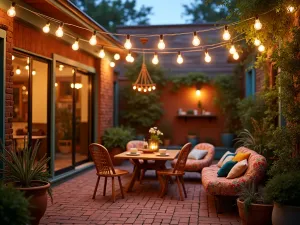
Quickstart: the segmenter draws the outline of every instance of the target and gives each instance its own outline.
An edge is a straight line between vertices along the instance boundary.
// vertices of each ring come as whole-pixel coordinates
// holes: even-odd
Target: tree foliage
[[[186,86],[189,87],[195,85],[199,85],[201,88],[201,85],[206,84],[210,82],[210,80],[208,76],[202,73],[196,72],[191,72],[189,73],[181,76],[175,77],[173,77],[170,79],[173,85],[173,90],[176,91],[182,86]]]
[[[71,0],[75,4],[92,18],[101,25],[107,29],[112,32],[116,32],[116,25],[142,25],[149,24],[149,18],[148,16],[152,14],[152,7],[142,5],[140,9],[136,9],[136,0],[113,0],[115,1],[103,0],[98,1],[92,0]]]

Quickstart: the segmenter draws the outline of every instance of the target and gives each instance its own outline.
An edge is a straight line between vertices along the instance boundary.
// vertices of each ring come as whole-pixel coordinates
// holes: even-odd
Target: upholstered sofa
[[[193,149],[203,150],[207,150],[208,152],[206,156],[202,159],[198,160],[192,159],[188,159],[185,166],[185,171],[190,172],[201,172],[204,167],[207,167],[211,165],[214,158],[215,152],[214,146],[210,144],[206,143],[199,143],[201,144],[197,144]],[[174,159],[171,163],[171,164],[173,168],[177,161],[177,159]]]

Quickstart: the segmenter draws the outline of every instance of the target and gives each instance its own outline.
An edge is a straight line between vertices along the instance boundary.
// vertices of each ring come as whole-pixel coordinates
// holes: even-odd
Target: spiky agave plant
[[[7,182],[13,182],[17,183],[19,187],[31,187],[34,181],[42,181],[49,182],[49,178],[50,176],[47,170],[47,163],[51,159],[45,155],[39,160],[36,159],[37,155],[40,145],[40,141],[36,141],[35,145],[33,147],[29,146],[24,138],[24,147],[17,150],[14,148],[10,151],[5,148],[1,141],[1,147],[4,152],[0,152],[0,159],[5,165],[3,172],[4,172],[4,180]],[[50,187],[48,193],[52,200],[52,192]]]
[[[239,196],[240,200],[244,202],[244,206],[245,214],[248,215],[249,209],[252,203],[261,204],[265,202],[262,196],[262,193],[258,192],[254,183],[249,183],[251,184],[245,185],[243,186],[240,192]]]

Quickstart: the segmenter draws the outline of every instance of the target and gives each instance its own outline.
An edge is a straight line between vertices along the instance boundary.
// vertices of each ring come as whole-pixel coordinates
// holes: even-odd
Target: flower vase
[[[156,141],[149,140],[149,145],[148,145],[150,150],[154,152],[158,151],[159,149],[159,143],[160,142]]]

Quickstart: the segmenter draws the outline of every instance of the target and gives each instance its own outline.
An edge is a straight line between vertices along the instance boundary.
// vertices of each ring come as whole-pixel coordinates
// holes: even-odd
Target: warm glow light
[[[239,55],[236,51],[233,55],[233,57],[236,61],[237,60],[239,59]]]
[[[264,52],[265,50],[265,46],[264,45],[260,45],[258,48],[258,49],[260,52]]]
[[[63,24],[60,24],[58,28],[55,33],[57,37],[62,37],[64,35],[63,28]]]
[[[74,88],[75,87],[75,89],[79,89],[83,87],[84,86],[80,83],[75,83],[75,85],[72,83],[71,82],[71,86],[70,84],[71,88]]]
[[[158,49],[162,50],[165,49],[165,44],[163,39],[163,35],[160,35],[160,39],[158,45]]]
[[[205,62],[210,63],[211,61],[211,57],[206,49],[205,54]]]
[[[59,65],[59,71],[63,71],[64,65]]]
[[[255,20],[255,22],[254,26],[255,30],[261,30],[262,26],[262,25],[258,17],[258,15]]]
[[[15,58],[14,54],[13,56],[12,54],[12,60],[16,59]]]
[[[116,53],[114,56],[115,61],[116,60],[119,60],[120,58],[120,54]]]
[[[50,31],[50,23],[48,20],[47,24],[43,27],[43,32],[45,33],[49,33]]]
[[[141,87],[138,87],[138,88],[139,93],[142,89]]]
[[[125,49],[129,49],[128,50],[132,48],[132,45],[130,39],[130,35],[127,35],[127,37],[124,45]]]
[[[15,2],[12,2],[12,4],[10,8],[8,9],[7,14],[9,17],[14,17],[16,15],[15,6],[16,5]]]
[[[22,86],[22,90],[25,91],[27,89],[26,86]]]
[[[34,68],[32,71],[32,75],[35,76],[36,74],[36,70]]]
[[[147,88],[144,88],[143,91],[146,92],[147,92]]]
[[[127,56],[126,57],[126,61],[132,63],[134,62],[134,58],[132,56],[130,51],[129,51]]]
[[[232,37],[231,36],[228,30],[228,26],[226,25],[224,29],[223,38],[224,40],[228,40]]]
[[[287,7],[287,10],[289,13],[293,13],[295,11],[295,7],[290,5],[290,6]]]
[[[232,45],[229,51],[230,54],[235,54],[236,52],[235,46],[233,45]]]
[[[259,39],[255,38],[254,43],[255,46],[259,46],[261,43],[261,41]]]
[[[194,35],[192,43],[194,46],[199,46],[201,41],[200,40],[197,34],[197,32],[194,32]]]
[[[114,68],[115,66],[115,62],[111,61],[110,63],[110,67]]]
[[[97,44],[97,41],[96,32],[95,30],[92,36],[89,41],[90,45],[92,45],[93,46]]]
[[[105,52],[103,46],[99,52],[99,56],[102,60],[105,56]]]
[[[152,86],[152,90],[155,90],[156,88],[156,86]]]
[[[196,91],[196,95],[199,96],[201,95],[201,92],[198,88]]]
[[[29,70],[29,65],[26,65],[25,68],[27,70]]]
[[[73,44],[72,47],[73,50],[76,51],[79,49],[79,39],[77,38]]]
[[[177,62],[178,64],[182,64],[183,63],[183,59],[180,51],[178,53]]]
[[[157,53],[155,52],[154,56],[152,60],[152,63],[156,65],[157,63],[158,65],[159,61]]]
[[[58,83],[55,83],[55,87],[59,86],[58,85]]]
[[[148,91],[151,92],[152,88],[151,90],[151,87],[148,87]]]
[[[18,75],[22,74],[21,73],[21,69],[18,67],[17,66],[16,73]]]
[[[133,90],[136,90],[137,88],[135,84],[133,87]]]

